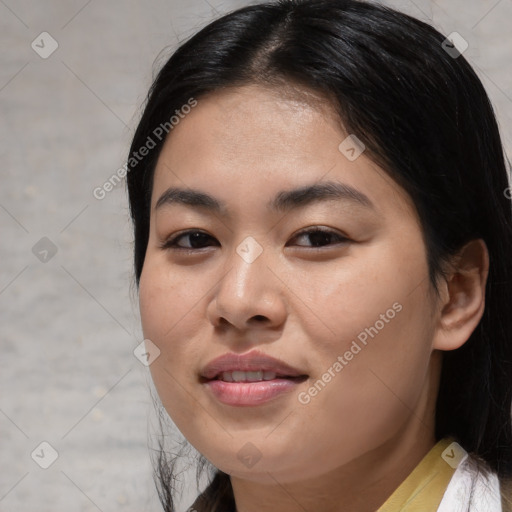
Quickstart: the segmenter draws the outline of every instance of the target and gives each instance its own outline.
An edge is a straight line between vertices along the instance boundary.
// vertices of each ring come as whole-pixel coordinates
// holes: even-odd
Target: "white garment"
[[[459,464],[453,475],[445,492],[437,512],[502,512],[499,480],[495,473],[491,473],[488,478],[483,474],[475,470],[475,466],[467,454]]]

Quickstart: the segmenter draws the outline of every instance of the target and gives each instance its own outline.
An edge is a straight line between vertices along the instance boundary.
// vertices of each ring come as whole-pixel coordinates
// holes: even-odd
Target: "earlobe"
[[[489,256],[487,246],[481,238],[468,242],[453,259],[450,273],[443,284],[444,288],[443,300],[439,304],[439,318],[433,342],[433,348],[440,350],[455,350],[466,342],[481,320],[485,306],[485,293],[489,267]]]

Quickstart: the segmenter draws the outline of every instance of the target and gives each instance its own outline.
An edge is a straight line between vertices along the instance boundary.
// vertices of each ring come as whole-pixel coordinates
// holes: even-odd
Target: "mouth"
[[[286,379],[296,382],[302,382],[306,380],[308,376],[304,375],[294,376],[281,374],[276,372],[267,370],[251,371],[246,371],[236,370],[234,371],[224,371],[219,373],[210,379],[203,377],[201,379],[203,383],[216,380],[231,383],[247,383],[271,381]]]
[[[257,406],[285,395],[297,389],[300,384],[307,380],[309,376],[302,371],[287,364],[280,360],[258,351],[252,351],[243,355],[231,353],[219,357],[210,362],[200,373],[199,381],[212,398],[226,405],[233,406]]]

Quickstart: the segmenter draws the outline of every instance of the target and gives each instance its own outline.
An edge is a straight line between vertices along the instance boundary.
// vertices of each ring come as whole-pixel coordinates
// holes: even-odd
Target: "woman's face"
[[[432,389],[432,367],[430,363],[436,315],[429,282],[425,247],[418,218],[407,194],[380,168],[349,138],[328,108],[255,85],[219,92],[198,100],[198,104],[172,131],[161,152],[154,175],[149,240],[140,282],[140,305],[144,336],[160,348],[160,356],[149,366],[164,407],[186,438],[218,468],[231,475],[264,482],[270,474],[281,482],[310,478],[339,467],[404,434],[422,430]],[[247,367],[242,360],[212,369],[218,379],[205,379],[205,367],[214,359],[225,354],[240,355],[257,353],[278,359],[296,370],[277,369],[259,356]],[[208,201],[179,193],[171,188],[197,192],[211,197]],[[162,246],[180,233],[174,245]]]

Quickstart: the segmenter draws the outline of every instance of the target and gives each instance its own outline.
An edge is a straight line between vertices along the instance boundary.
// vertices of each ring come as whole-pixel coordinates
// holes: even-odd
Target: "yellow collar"
[[[425,456],[409,475],[378,510],[377,512],[433,512],[437,511],[446,489],[458,464],[466,453],[452,438],[444,438],[437,443]]]

